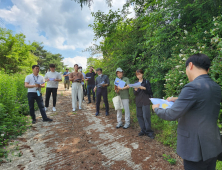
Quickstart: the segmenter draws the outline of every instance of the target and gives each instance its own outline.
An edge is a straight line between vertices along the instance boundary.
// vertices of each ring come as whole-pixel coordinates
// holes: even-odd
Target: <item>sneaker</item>
[[[138,136],[142,136],[146,134],[144,132],[140,132],[138,135]]]
[[[125,129],[129,128],[130,125],[126,123],[123,127],[123,129]]]
[[[123,126],[122,122],[120,123],[118,123],[116,127],[117,128],[119,128]]]
[[[98,116],[100,114],[98,112],[94,115]]]
[[[46,108],[45,106],[45,113],[48,109],[47,106]]]
[[[43,122],[52,122],[53,120],[54,119],[46,118],[48,119],[44,119]]]
[[[83,108],[79,107],[79,111],[80,110]]]
[[[65,88],[65,91],[67,91],[67,88]]]
[[[56,110],[56,108],[54,106],[52,110],[55,112]]]
[[[71,110],[74,112],[77,110],[75,109]]]
[[[36,120],[34,120],[33,119],[32,124],[35,124],[36,122]]]

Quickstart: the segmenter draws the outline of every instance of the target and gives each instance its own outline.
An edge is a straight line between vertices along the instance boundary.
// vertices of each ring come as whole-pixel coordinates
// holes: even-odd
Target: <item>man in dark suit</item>
[[[159,108],[159,105],[153,105],[152,107],[156,114],[161,118],[165,120],[173,121],[178,120],[177,137],[177,151],[178,155],[184,159],[184,166],[185,170],[215,170],[216,162],[218,154],[222,153],[222,148],[219,129],[217,125],[217,121],[220,109],[221,95],[221,90],[220,86],[213,81],[208,75],[209,68],[211,64],[210,60],[207,55],[201,54],[195,54],[188,58],[186,62],[186,73],[190,82],[184,86],[178,98],[168,98],[168,101],[175,101],[174,105],[170,109],[165,109]]]
[[[99,114],[100,106],[101,96],[103,96],[104,104],[105,102],[106,112],[106,116],[110,115],[109,114],[109,108],[107,92],[107,87],[109,86],[110,82],[110,81],[107,75],[103,75],[102,73],[102,69],[100,68],[99,67],[96,71],[97,75],[98,73],[98,77],[97,77],[95,82],[94,93],[96,90],[96,114],[94,115],[98,116]]]

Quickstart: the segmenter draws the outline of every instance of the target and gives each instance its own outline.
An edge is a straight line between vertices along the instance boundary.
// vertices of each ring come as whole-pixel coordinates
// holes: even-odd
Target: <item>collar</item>
[[[32,73],[33,76],[38,77],[39,75],[39,74],[36,76]]]
[[[203,74],[197,77],[192,81],[194,81],[204,78],[210,78],[208,74]]]
[[[104,75],[102,74],[98,76],[102,77]]]

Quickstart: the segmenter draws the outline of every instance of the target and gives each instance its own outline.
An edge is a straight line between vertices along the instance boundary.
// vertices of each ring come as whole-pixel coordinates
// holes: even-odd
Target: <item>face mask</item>
[[[82,69],[79,69],[79,71],[82,71]]]

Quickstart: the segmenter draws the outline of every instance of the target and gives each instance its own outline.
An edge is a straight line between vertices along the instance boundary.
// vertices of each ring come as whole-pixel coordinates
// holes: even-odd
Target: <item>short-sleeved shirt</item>
[[[62,77],[61,79],[61,74],[57,72],[49,72],[45,74],[45,79],[53,78],[56,79],[60,79],[61,81]],[[57,81],[48,81],[47,84],[47,88],[58,88],[58,86],[59,82]]]
[[[28,85],[35,85],[36,82],[45,82],[44,78],[42,77],[44,76],[39,75],[35,76],[34,74],[29,74],[31,75],[27,75],[25,79],[25,82],[28,83],[30,84]],[[37,92],[36,87],[32,87],[34,88],[28,88],[28,92]],[[38,92],[41,92],[41,88],[37,89],[40,91]]]
[[[84,79],[86,78],[86,77],[85,73],[82,72]],[[82,85],[84,85],[84,82],[82,82]]]
[[[83,74],[79,72],[73,72],[69,74],[69,78],[73,78],[75,79],[71,82],[74,82],[78,79],[82,79],[80,80],[84,79]]]
[[[119,90],[118,96],[119,95],[121,99],[129,99],[129,89],[125,89],[123,90]],[[126,82],[125,86],[129,84],[130,84],[129,79],[126,77],[124,77],[120,80],[124,80],[122,81]]]
[[[71,73],[69,72],[64,72],[63,76],[64,75],[67,75]],[[69,80],[69,76],[65,76],[65,80]]]
[[[107,75],[100,75],[102,76],[98,76],[96,79],[95,86],[98,88],[107,88],[107,86],[103,87],[104,86],[100,86],[102,85],[100,84],[104,82],[104,84],[108,84],[109,86],[110,82],[109,79]]]
[[[96,74],[94,73],[96,72],[91,72],[93,73],[88,73],[87,72],[86,77],[90,77],[88,81],[88,85],[95,85],[95,78],[94,78]]]

